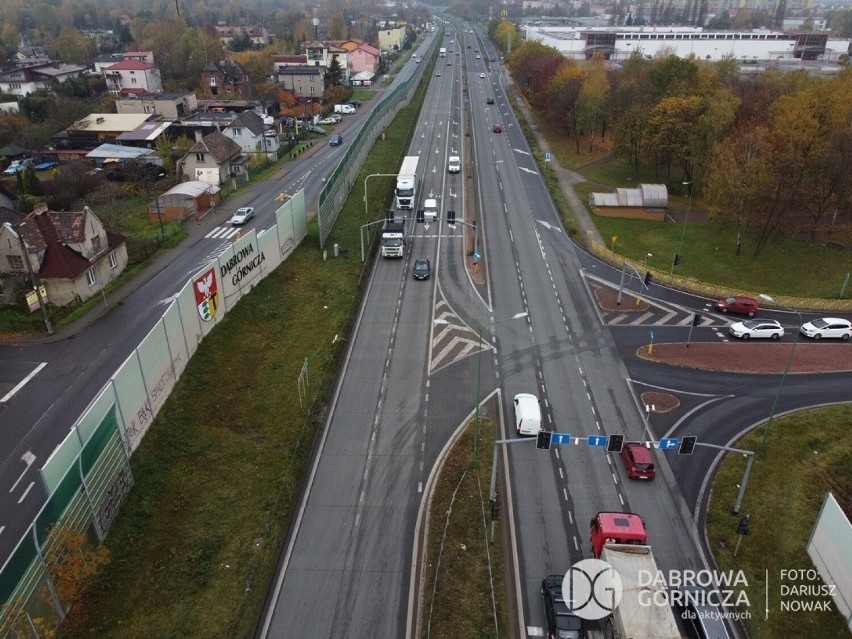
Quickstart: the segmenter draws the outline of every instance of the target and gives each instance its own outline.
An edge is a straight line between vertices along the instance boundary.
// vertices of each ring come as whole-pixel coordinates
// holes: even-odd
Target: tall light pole
[[[670,275],[673,275],[674,268],[680,261],[682,253],[685,235],[686,227],[691,206],[692,192],[692,181],[683,181],[682,184],[688,187],[689,193],[687,210],[685,216],[681,235],[680,239],[678,252],[674,255],[671,266]]]
[[[482,350],[482,336],[485,329],[494,325],[523,318],[528,317],[529,312],[520,312],[510,317],[480,325],[478,324],[469,324],[478,329],[479,349],[477,360],[477,376],[476,399],[473,450],[473,459],[475,463],[478,448],[478,442],[481,423],[481,372]],[[441,319],[436,319],[432,322],[437,325],[446,325],[451,323],[446,320]]]
[[[773,420],[774,416],[780,397],[794,354],[800,331],[797,329],[795,333],[794,339],[776,394],[758,447],[758,451],[763,451]],[[776,303],[772,297],[766,294],[760,293],[759,297],[771,303]],[[802,315],[798,310],[785,307],[793,311],[798,315],[800,327],[802,323]]]

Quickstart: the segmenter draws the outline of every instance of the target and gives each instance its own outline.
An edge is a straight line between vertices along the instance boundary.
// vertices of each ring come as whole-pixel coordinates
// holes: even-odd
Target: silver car
[[[254,207],[240,207],[234,214],[229,221],[233,225],[242,225],[249,221],[248,220],[254,216]]]

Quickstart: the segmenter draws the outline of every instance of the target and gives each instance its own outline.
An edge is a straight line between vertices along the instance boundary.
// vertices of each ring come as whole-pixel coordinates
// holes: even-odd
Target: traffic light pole
[[[696,442],[695,446],[700,446],[742,454],[747,457],[746,465],[738,494],[733,510],[733,514],[739,514],[749,479],[755,455],[755,451],[746,450],[700,442]]]
[[[496,491],[496,482],[498,458],[498,446],[503,444],[536,442],[536,438],[512,438],[514,439],[496,440],[493,445],[492,468],[489,492],[489,500],[491,505],[492,517],[491,541],[493,544],[494,538],[494,522],[496,521],[499,510]]]

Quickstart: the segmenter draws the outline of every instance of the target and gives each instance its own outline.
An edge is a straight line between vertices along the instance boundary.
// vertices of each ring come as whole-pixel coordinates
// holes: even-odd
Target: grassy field
[[[745,463],[743,456],[729,455],[722,466],[713,489],[707,517],[707,528],[710,546],[721,570],[743,570],[747,578],[751,618],[745,621],[752,639],[772,639],[786,636],[832,638],[850,637],[842,618],[831,601],[831,612],[797,612],[781,610],[781,569],[813,569],[806,545],[826,494],[831,491],[848,515],[852,507],[852,405],[813,410],[776,420],[766,442],[765,452],[756,458],[740,514],[733,516],[732,511]],[[736,532],[739,517],[749,514],[751,534],[744,537],[735,558]],[[734,445],[740,448],[756,451],[763,432],[759,429]],[[785,601],[829,601],[829,597],[785,596]],[[769,615],[767,620],[763,610],[767,585],[769,594]],[[785,585],[814,583],[807,580],[784,581]]]
[[[113,557],[88,598],[76,606],[71,621],[62,630],[61,637],[251,637],[273,571],[283,533],[289,520],[340,358],[344,340],[333,341],[336,335],[347,335],[360,299],[359,229],[364,217],[362,198],[356,193],[345,205],[329,243],[338,243],[343,250],[340,258],[323,261],[315,223],[310,225],[309,236],[282,266],[260,283],[202,343],[131,462],[137,484],[105,543]],[[367,174],[392,172],[399,164],[409,141],[421,93],[376,143],[355,184],[361,184]],[[305,358],[309,367],[311,407],[300,409],[296,380]],[[370,198],[379,204],[390,201],[393,184],[370,183]]]
[[[483,639],[509,636],[507,592],[504,575],[505,565],[501,527],[497,521],[494,539],[490,543],[491,517],[489,494],[492,450],[496,432],[494,423],[483,418],[475,465],[470,464],[473,445],[472,425],[468,425],[445,460],[434,491],[429,525],[428,560],[423,597],[423,621],[420,636],[436,639],[449,638]]]

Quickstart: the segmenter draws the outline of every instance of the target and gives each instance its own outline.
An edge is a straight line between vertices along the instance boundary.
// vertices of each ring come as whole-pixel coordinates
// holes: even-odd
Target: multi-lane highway
[[[667,370],[633,357],[652,325],[658,341],[682,341],[694,311],[704,312],[708,301],[657,288],[645,294],[653,309],[639,316],[601,311],[595,303],[591,287],[618,282],[619,274],[574,246],[565,233],[506,98],[506,78],[481,36],[447,27],[447,58],[438,58],[408,155],[420,156],[418,203],[429,196],[438,199],[441,218],[428,226],[407,221],[411,239],[403,260],[376,260],[296,521],[286,542],[259,633],[265,637],[404,637],[415,629],[425,491],[448,440],[473,412],[478,364],[482,366],[480,395],[500,403],[505,437],[512,437],[512,397],[519,392],[533,393],[541,400],[547,429],[576,436],[619,433],[641,440],[645,426],[637,395],[644,388],[667,388],[683,399],[682,410],[652,418],[653,435],[689,432],[721,445],[766,416],[777,382],[776,376],[752,376],[747,385],[731,374]],[[539,452],[531,442],[507,447],[503,463],[508,483],[499,489],[517,562],[513,564],[516,623],[522,633],[540,636],[544,622],[538,589],[544,574],[564,573],[573,562],[589,556],[587,523],[599,510],[631,510],[644,516],[662,568],[697,568],[704,565],[696,519],[706,477],[717,456],[700,449],[687,466],[674,458],[658,459],[659,474],[654,482],[630,483],[612,455],[578,444]],[[6,443],[0,461],[0,564],[45,499],[34,473],[97,391],[159,317],[160,307],[201,265],[229,242],[228,207],[205,223],[208,227],[122,304],[75,339],[40,345],[0,347],[3,393],[27,379],[0,411],[0,426]],[[259,212],[253,226],[269,225],[279,194],[303,188],[312,201],[342,147],[325,147],[274,180],[256,185],[233,206],[253,205]],[[846,398],[848,381],[836,374],[788,380],[778,411]],[[707,313],[692,339],[723,340],[727,318]],[[468,271],[464,224],[476,221],[481,231],[477,272]],[[413,281],[410,266],[419,257],[431,259],[432,279]],[[462,172],[447,174],[448,156],[462,156]],[[442,213],[455,209],[460,223],[451,227]]]

